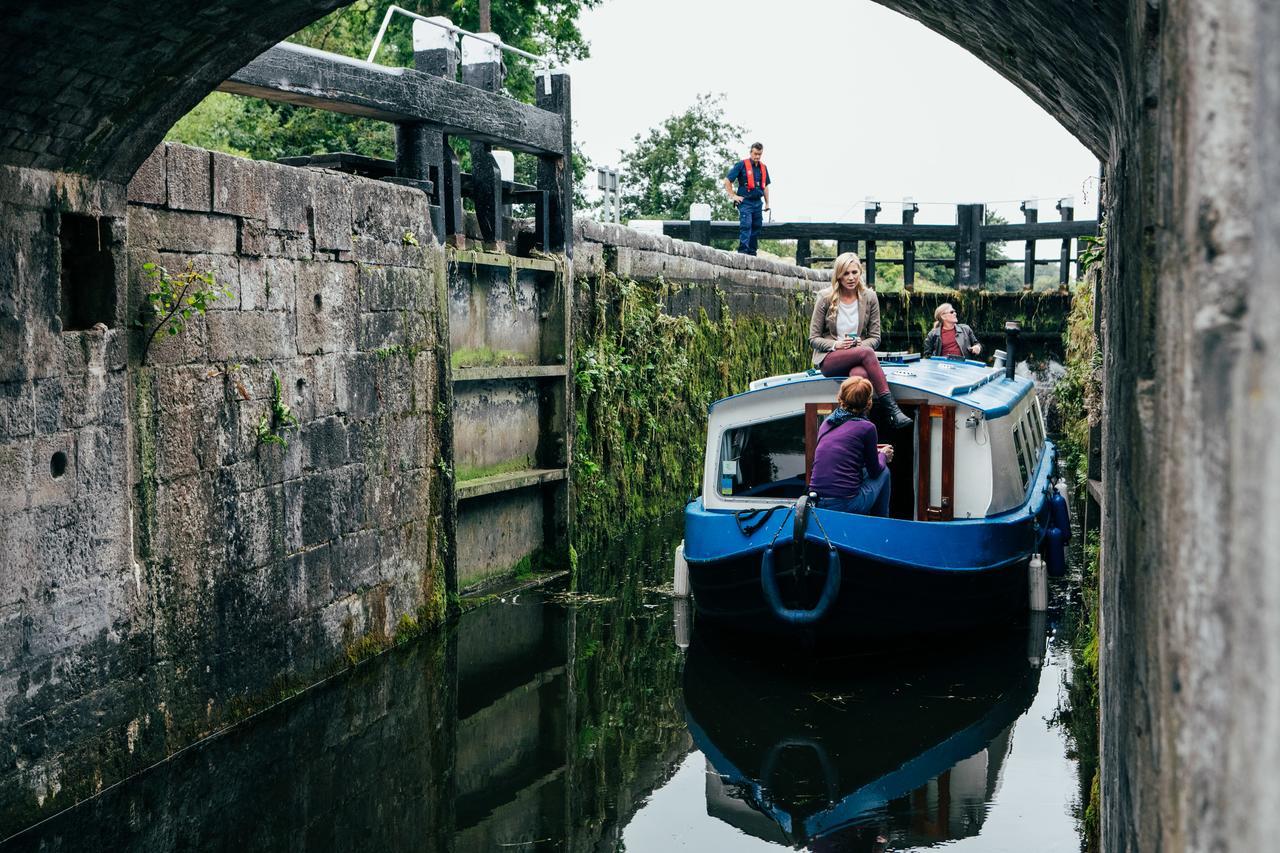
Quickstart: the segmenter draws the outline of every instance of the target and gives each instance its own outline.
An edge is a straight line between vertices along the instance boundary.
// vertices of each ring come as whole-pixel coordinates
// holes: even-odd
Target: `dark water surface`
[[[689,631],[666,591],[680,520],[673,519],[583,559],[581,594],[522,594],[470,612],[444,635],[414,641],[250,719],[0,845],[4,850],[621,851],[802,849],[867,850],[1077,851],[1077,769],[1056,716],[1070,664],[1069,649],[1042,620],[991,636],[925,648],[893,658],[823,660],[806,651],[776,652]]]

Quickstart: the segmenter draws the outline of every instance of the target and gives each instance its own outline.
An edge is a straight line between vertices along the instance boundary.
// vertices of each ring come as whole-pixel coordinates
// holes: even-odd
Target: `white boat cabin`
[[[905,363],[881,363],[901,410],[915,420],[914,426],[879,435],[879,442],[894,444],[890,516],[906,520],[935,521],[982,518],[1008,512],[1023,503],[1047,445],[1041,409],[1031,381],[1024,377],[1006,378],[1004,370],[969,361],[927,359]],[[756,380],[746,392],[714,402],[710,408],[703,483],[704,506],[710,510],[749,510],[793,502],[805,492],[819,423],[833,410],[841,379],[798,373]]]

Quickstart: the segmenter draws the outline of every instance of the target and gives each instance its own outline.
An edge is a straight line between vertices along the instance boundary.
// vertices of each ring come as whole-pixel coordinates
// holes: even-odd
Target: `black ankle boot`
[[[876,399],[887,415],[891,426],[896,429],[906,428],[913,424],[913,420],[902,412],[893,396],[891,392],[878,396]]]

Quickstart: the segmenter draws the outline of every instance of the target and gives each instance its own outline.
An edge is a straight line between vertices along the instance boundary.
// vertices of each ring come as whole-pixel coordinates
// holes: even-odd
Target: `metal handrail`
[[[456,34],[476,38],[494,44],[500,49],[525,57],[543,65],[548,64],[542,57],[506,44],[494,33],[474,33],[453,25],[440,22],[392,4],[386,12],[370,52],[366,61],[372,63],[386,31],[393,14],[398,12],[410,18],[424,22]]]

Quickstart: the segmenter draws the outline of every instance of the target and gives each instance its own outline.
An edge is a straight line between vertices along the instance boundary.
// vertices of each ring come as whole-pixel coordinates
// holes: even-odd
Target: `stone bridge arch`
[[[1280,50],[1280,9],[1270,0],[1050,0],[1033,4],[996,0],[879,0],[965,47],[1024,90],[1107,164],[1108,286],[1101,295],[1106,373],[1104,564],[1102,620],[1104,842],[1108,849],[1267,849],[1280,829],[1280,618],[1280,566],[1267,536],[1280,495],[1280,445],[1272,437],[1280,411],[1280,392],[1269,378],[1280,358],[1273,319],[1280,312]],[[138,0],[41,4],[0,2],[0,164],[76,174],[123,185],[175,121],[224,78],[264,49],[342,3],[335,0],[169,2],[156,23],[156,4]]]
[[[183,0],[158,4],[144,0],[114,0],[110,2],[30,3],[6,0],[0,6],[0,163],[75,173],[119,183],[129,179],[176,121],[238,68],[286,37],[343,4],[342,0],[288,0],[267,3],[239,0],[212,3]]]

